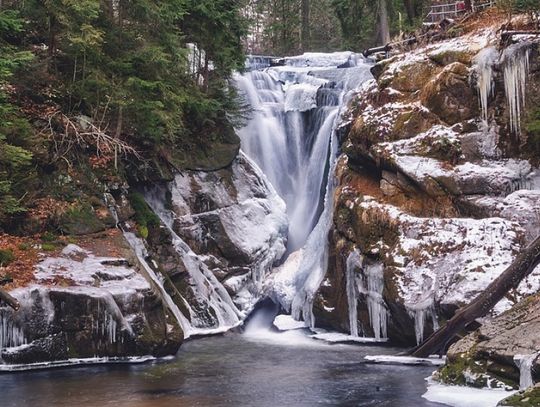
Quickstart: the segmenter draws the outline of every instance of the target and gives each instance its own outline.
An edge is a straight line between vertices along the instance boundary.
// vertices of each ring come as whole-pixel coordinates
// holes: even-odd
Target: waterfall
[[[371,326],[374,332],[374,337],[378,340],[387,338],[387,312],[383,297],[382,296],[384,288],[384,268],[382,264],[378,263],[365,267],[365,273],[367,280],[367,289],[366,296]]]
[[[514,355],[514,361],[520,370],[520,390],[524,390],[533,386],[534,386],[534,383],[532,375],[533,363],[538,358],[538,353],[532,353],[534,354],[522,355]]]
[[[338,53],[333,54],[306,54],[304,58],[297,57],[287,58],[285,66],[252,71],[235,77],[237,86],[252,107],[254,114],[246,126],[238,131],[244,152],[259,166],[286,203],[289,220],[289,253],[303,246],[322,213],[322,204],[329,165],[329,147],[337,115],[345,93],[371,77],[370,64],[357,62],[354,53]],[[336,68],[346,63],[352,68]]]
[[[357,311],[358,291],[358,287],[355,270],[362,267],[363,259],[356,248],[355,250],[350,253],[346,261],[346,288],[348,303],[349,316],[350,336],[359,337],[358,330],[358,318]]]
[[[494,90],[493,73],[493,66],[498,62],[499,55],[495,47],[488,47],[479,52],[479,54],[474,58],[475,68],[477,75],[477,86],[480,98],[480,103],[482,111],[482,117],[487,129],[488,115],[488,107],[489,99],[493,94]]]
[[[334,200],[334,175],[338,146],[335,130],[340,120],[340,114],[348,99],[348,93],[372,77],[370,71],[371,65],[351,52],[329,54],[312,53],[284,59],[285,66],[273,67],[236,76],[236,84],[253,109],[253,117],[244,128],[239,130],[243,151],[257,163],[286,203],[289,220],[289,230],[288,253],[302,249],[302,258],[293,272],[287,267],[282,270],[285,275],[275,277],[280,283],[274,287],[284,291],[274,295],[285,309],[290,310],[293,317],[298,320],[303,319],[312,328],[315,323],[312,309],[315,295],[325,275],[328,261],[328,234],[332,224]]]
[[[506,96],[509,108],[510,124],[510,130],[519,136],[521,132],[521,114],[525,103],[526,87],[526,82],[529,70],[530,43],[525,42],[511,45],[504,50],[502,58],[502,64],[504,68],[504,79]]]

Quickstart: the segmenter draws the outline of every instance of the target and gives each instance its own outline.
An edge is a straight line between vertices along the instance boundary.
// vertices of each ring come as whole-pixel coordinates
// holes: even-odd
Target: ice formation
[[[349,255],[346,262],[346,288],[348,303],[349,316],[350,336],[359,337],[358,328],[358,317],[357,310],[358,290],[358,286],[356,276],[355,269],[362,267],[363,260],[357,249],[353,250]]]
[[[526,85],[529,68],[530,45],[527,41],[511,45],[504,50],[502,60],[502,64],[504,68],[504,79],[506,96],[509,108],[510,122],[510,130],[519,135],[521,132],[521,115],[525,103]]]
[[[539,353],[532,353],[534,354],[520,355],[514,355],[514,361],[520,370],[520,390],[524,390],[535,385],[532,376],[533,363],[538,357]]]
[[[497,63],[499,56],[497,50],[493,47],[489,47],[482,50],[474,59],[476,71],[478,77],[477,82],[478,91],[480,96],[480,103],[482,110],[482,118],[487,124],[488,118],[488,107],[489,99],[492,95],[494,90],[493,73],[493,66]]]

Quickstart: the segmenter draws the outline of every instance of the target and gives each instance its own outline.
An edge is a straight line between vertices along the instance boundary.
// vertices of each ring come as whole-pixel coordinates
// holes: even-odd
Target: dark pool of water
[[[363,357],[368,354],[393,353],[393,349],[347,345],[328,345],[292,334],[246,337],[235,334],[186,342],[175,359],[140,365],[126,365],[87,367],[7,374],[0,375],[0,407],[103,406],[129,407],[150,406],[201,406],[205,407],[238,406],[274,407],[333,406],[358,406],[433,407],[442,405],[428,402],[421,397],[427,387],[424,379],[435,369],[428,367],[387,366],[364,364]]]

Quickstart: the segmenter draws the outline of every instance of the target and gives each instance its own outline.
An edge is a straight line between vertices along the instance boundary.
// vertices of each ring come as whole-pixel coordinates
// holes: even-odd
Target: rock
[[[14,290],[10,293],[20,301],[21,309],[17,312],[0,308],[0,323],[5,334],[0,345],[3,364],[24,364],[63,361],[70,359],[89,359],[100,357],[123,358],[137,356],[161,356],[175,354],[183,340],[183,334],[177,322],[145,279],[134,269],[129,267],[124,259],[106,258],[96,256],[91,252],[72,244],[64,249],[60,257],[48,257],[38,264],[36,274],[38,285]],[[58,281],[63,281],[62,286],[51,285]],[[75,252],[82,254],[75,256]]]
[[[476,99],[476,94],[469,85],[468,80],[468,68],[461,63],[456,62],[445,67],[441,73],[431,79],[422,90],[420,97],[423,105],[436,115],[447,124],[452,125],[459,122],[468,120],[478,115],[478,103]]]
[[[519,385],[520,371],[514,360],[516,355],[525,355],[536,354],[540,346],[540,295],[536,294],[523,300],[518,304],[506,312],[489,321],[475,332],[468,335],[450,347],[448,354],[448,363],[439,373],[439,378],[449,383],[461,383],[465,381],[464,375],[468,375],[465,366],[474,366],[476,376],[494,379],[515,387]],[[533,379],[536,381],[540,380],[539,368],[540,364],[537,360],[533,370]],[[454,372],[451,376],[447,375],[450,371]]]

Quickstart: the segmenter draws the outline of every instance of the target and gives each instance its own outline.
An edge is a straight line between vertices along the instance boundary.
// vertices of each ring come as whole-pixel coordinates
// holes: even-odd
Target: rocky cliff
[[[315,316],[321,325],[366,336],[387,337],[393,342],[408,345],[418,343],[453,314],[457,308],[469,302],[509,265],[518,251],[534,238],[540,229],[540,173],[537,168],[538,156],[533,147],[534,135],[526,124],[530,111],[534,110],[540,76],[540,63],[537,38],[517,37],[513,44],[499,44],[495,27],[470,30],[464,35],[391,57],[376,64],[372,70],[375,78],[364,85],[351,104],[348,123],[342,130],[342,153],[338,166],[334,224],[329,238],[331,250],[329,270],[318,294]],[[540,288],[540,268],[496,306],[494,314],[499,314]]]

